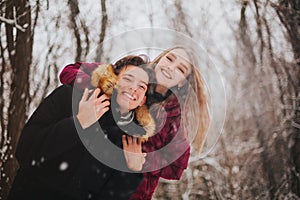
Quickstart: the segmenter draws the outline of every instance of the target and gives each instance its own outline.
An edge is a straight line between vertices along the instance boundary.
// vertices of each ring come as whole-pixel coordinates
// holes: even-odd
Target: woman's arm
[[[101,63],[96,63],[98,62],[92,63],[80,62],[76,62],[76,63],[65,66],[61,73],[59,77],[62,84],[68,84],[72,85],[74,84],[76,88],[82,90],[85,88],[90,88],[91,86],[90,81],[91,83],[91,74],[93,71],[93,70],[97,68]],[[76,84],[75,81],[75,80],[77,80]]]
[[[156,116],[158,122],[162,122],[162,124],[158,124],[159,132],[148,140],[143,146],[143,150],[148,153],[146,158],[146,162],[143,170],[150,171],[153,175],[162,177],[168,179],[172,179],[179,180],[183,172],[187,167],[188,161],[190,154],[190,146],[184,133],[182,127],[180,127],[181,123],[181,112],[179,104],[176,98],[169,98],[164,110],[164,114],[158,112]]]
[[[152,175],[161,177],[166,179],[173,180],[178,180],[180,179],[183,172],[187,167],[188,161],[190,154],[190,148],[189,144],[185,141],[175,142],[177,141],[172,141],[172,143],[165,145],[169,145],[158,150],[151,152],[147,152],[146,162],[143,167],[143,171],[149,171]]]

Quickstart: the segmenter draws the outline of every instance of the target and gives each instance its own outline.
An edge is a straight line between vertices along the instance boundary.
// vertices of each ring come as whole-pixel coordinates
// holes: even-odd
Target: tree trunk
[[[76,19],[80,11],[79,12],[78,1],[76,0],[69,0],[68,3],[70,10],[70,20],[71,26],[73,30],[76,41],[76,56],[75,60],[77,61],[81,61],[82,48],[81,44],[81,40],[80,35],[79,28],[76,22]]]
[[[292,120],[292,135],[293,145],[291,148],[291,157],[295,166],[295,171],[293,172],[292,183],[291,187],[293,192],[299,196],[300,196],[300,181],[299,177],[300,173],[300,136],[299,138],[300,130],[300,96],[299,92],[300,88],[300,69],[299,71],[300,63],[300,42],[299,44],[300,38],[300,1],[288,0],[284,0],[286,1],[281,1],[277,4],[272,4],[280,20],[285,27],[288,38],[287,38],[291,45],[293,50],[294,55],[297,65],[294,66],[296,67],[295,71],[296,79],[298,76],[298,82],[295,86],[295,95],[293,101],[294,117]]]
[[[25,123],[28,106],[29,84],[29,70],[32,60],[32,45],[33,43],[31,31],[31,7],[28,0],[19,0],[17,1],[7,1],[6,10],[7,17],[12,19],[15,13],[17,20],[17,24],[21,26],[25,31],[19,29],[12,25],[6,24],[6,33],[10,63],[12,71],[11,76],[10,97],[9,102],[7,131],[8,139],[10,140],[11,150],[9,149],[5,152],[7,160],[4,163],[4,167],[5,177],[1,177],[1,187],[4,189],[2,194],[5,200],[7,195],[17,168],[17,163],[15,159],[10,156],[15,153],[17,143],[22,129]],[[13,35],[13,29],[16,29],[16,36]]]
[[[101,9],[102,15],[101,26],[101,30],[99,38],[99,42],[97,48],[96,57],[96,61],[99,62],[103,62],[103,42],[105,38],[107,26],[108,20],[107,12],[105,2],[105,0],[101,0]]]

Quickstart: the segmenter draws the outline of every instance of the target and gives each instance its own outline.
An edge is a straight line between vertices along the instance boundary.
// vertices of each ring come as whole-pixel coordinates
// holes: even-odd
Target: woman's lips
[[[172,78],[170,74],[167,70],[163,69],[161,69],[162,74],[167,78],[169,79],[173,79]]]

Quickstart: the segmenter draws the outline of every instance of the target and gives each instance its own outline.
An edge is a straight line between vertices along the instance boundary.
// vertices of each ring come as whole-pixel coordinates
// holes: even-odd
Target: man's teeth
[[[126,95],[128,98],[132,100],[136,100],[136,98],[125,92],[124,95]]]

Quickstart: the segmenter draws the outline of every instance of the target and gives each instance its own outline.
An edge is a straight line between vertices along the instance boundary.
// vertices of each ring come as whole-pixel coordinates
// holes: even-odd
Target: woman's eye
[[[172,61],[172,58],[170,56],[166,56],[166,58],[170,61]]]
[[[184,69],[180,68],[178,68],[179,71],[184,74],[185,73]]]

